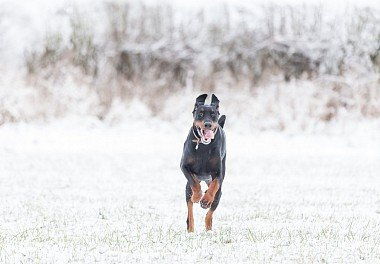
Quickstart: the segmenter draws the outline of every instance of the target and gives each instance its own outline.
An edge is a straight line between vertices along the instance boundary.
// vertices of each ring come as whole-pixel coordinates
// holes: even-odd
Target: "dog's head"
[[[220,113],[219,112],[219,101],[217,97],[213,94],[212,95],[211,105],[205,105],[205,101],[207,97],[207,94],[202,94],[196,98],[196,100],[193,112],[194,121],[194,125],[198,133],[205,141],[209,141],[214,138],[218,125],[218,121]]]

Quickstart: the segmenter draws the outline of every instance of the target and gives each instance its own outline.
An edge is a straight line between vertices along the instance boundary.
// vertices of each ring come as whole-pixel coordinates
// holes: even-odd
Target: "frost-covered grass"
[[[292,263],[380,263],[380,140],[379,136],[380,88],[380,29],[379,4],[367,5],[363,1],[357,6],[341,1],[337,8],[331,8],[327,1],[300,4],[292,0],[271,4],[260,1],[211,1],[209,5],[191,1],[126,1],[85,0],[70,2],[64,0],[0,1],[0,263],[152,263],[243,263],[287,262]],[[215,214],[213,231],[206,233],[203,226],[205,211],[195,206],[195,234],[186,234],[185,179],[179,168],[182,145],[190,123],[190,109],[196,94],[213,91],[221,100],[221,111],[227,115],[228,156],[227,173],[220,205]]]
[[[0,263],[65,263],[69,262],[84,263],[147,263],[155,261],[159,263],[250,263],[254,262],[327,263],[376,263],[380,261],[380,186],[378,177],[380,170],[380,138],[368,129],[363,133],[349,133],[345,136],[283,135],[275,133],[245,134],[231,126],[227,129],[228,143],[228,164],[221,203],[214,216],[214,231],[206,233],[203,226],[204,210],[195,206],[196,233],[186,234],[186,205],[184,199],[185,179],[179,168],[182,143],[188,128],[163,125],[158,120],[144,123],[133,122],[124,126],[106,127],[98,122],[88,122],[85,126],[72,122],[43,125],[7,125],[0,128]]]

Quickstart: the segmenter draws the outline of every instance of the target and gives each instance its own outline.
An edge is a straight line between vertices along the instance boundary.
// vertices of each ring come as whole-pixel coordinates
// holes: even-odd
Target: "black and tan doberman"
[[[188,232],[194,232],[193,204],[200,202],[201,207],[205,209],[209,208],[205,220],[205,224],[206,230],[211,230],[213,213],[216,209],[219,203],[222,193],[221,189],[225,174],[226,150],[226,139],[223,127],[226,119],[225,115],[220,116],[219,109],[219,100],[213,93],[210,105],[204,105],[208,94],[202,94],[196,98],[196,100],[193,112],[194,121],[184,144],[183,153],[181,161],[181,169],[187,179],[186,192],[186,200],[188,209],[187,224],[187,228]],[[205,181],[208,186],[208,190],[202,195],[200,181]]]

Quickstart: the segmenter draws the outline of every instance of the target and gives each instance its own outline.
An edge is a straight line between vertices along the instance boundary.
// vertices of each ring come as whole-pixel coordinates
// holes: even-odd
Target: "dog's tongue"
[[[207,140],[210,139],[214,139],[214,132],[211,130],[205,130],[204,134],[204,138]]]

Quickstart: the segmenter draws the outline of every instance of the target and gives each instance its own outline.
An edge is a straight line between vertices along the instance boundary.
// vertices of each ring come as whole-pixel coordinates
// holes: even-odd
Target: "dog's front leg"
[[[219,201],[221,194],[221,186],[223,178],[223,176],[222,178],[223,173],[217,173],[216,176],[212,177],[213,179],[209,185],[208,184],[208,189],[202,198],[200,203],[202,208],[207,209],[205,208],[210,208],[207,213],[205,220],[205,226],[207,231],[212,230],[212,224],[213,214],[219,202]]]
[[[192,192],[191,200],[193,203],[197,203],[201,200],[202,196],[201,186],[200,183],[197,182],[194,186],[191,186]]]
[[[213,203],[215,196],[220,187],[220,179],[221,178],[217,177],[213,179],[209,185],[208,189],[203,196],[200,202],[202,208],[205,209],[210,208],[212,203]]]
[[[195,178],[193,173],[191,172],[190,171],[186,165],[181,165],[181,169],[188,181],[192,192],[191,198],[191,202],[196,203],[198,203],[202,197],[201,185],[200,184]]]
[[[210,166],[214,169],[211,173],[212,180],[210,184],[208,184],[208,189],[204,195],[203,196],[200,203],[203,209],[210,208],[214,200],[216,194],[221,187],[224,176],[223,170],[224,168],[222,164],[222,160],[218,157],[217,157],[210,160]]]

